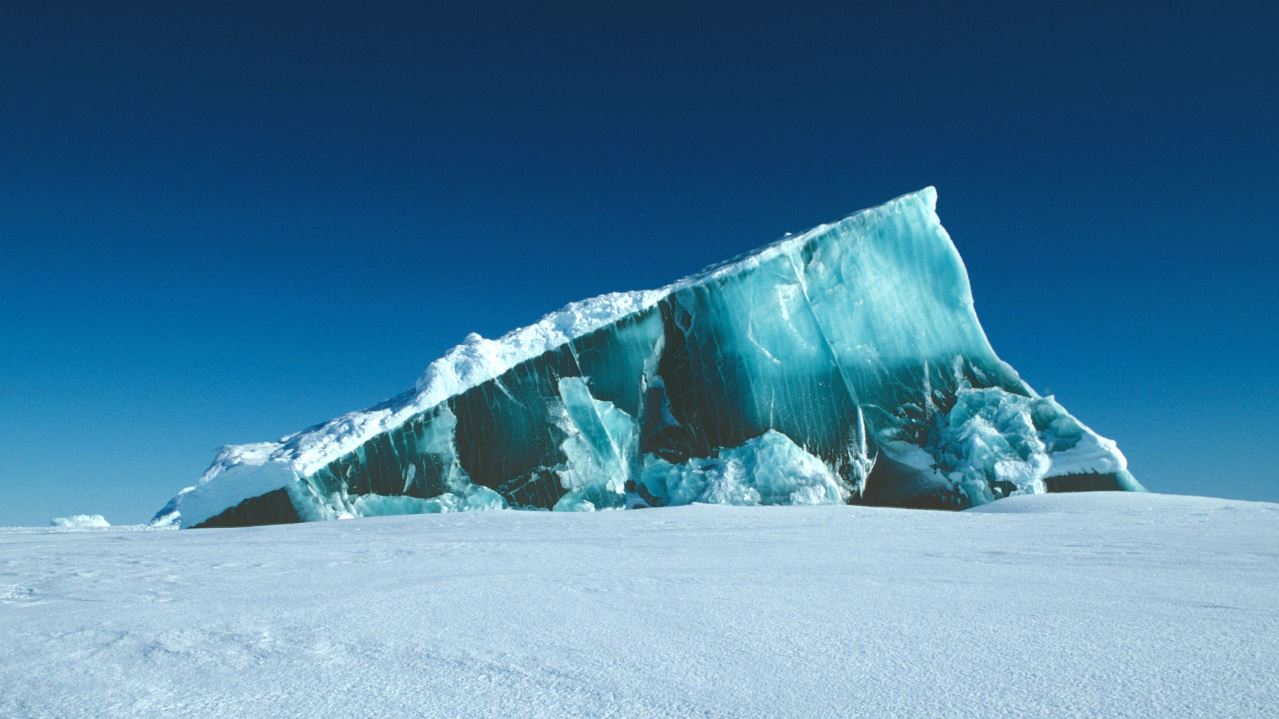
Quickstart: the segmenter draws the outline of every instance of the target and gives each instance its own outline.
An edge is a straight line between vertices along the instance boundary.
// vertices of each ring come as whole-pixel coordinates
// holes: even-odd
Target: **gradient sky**
[[[766,13],[737,4],[599,7],[356,4],[287,10],[279,3],[82,4],[0,3],[0,491],[0,524],[45,524],[50,516],[102,512],[115,523],[143,521],[206,468],[220,444],[275,438],[407,389],[427,363],[472,331],[495,337],[569,301],[608,291],[654,287],[781,236],[931,184],[939,187],[939,212],[969,266],[979,315],[1000,356],[1098,431],[1119,441],[1137,478],[1154,491],[1278,500],[1279,252],[1272,227],[1279,210],[1279,18],[1273,5],[1216,3],[1160,11],[1032,3],[949,9],[785,5]]]

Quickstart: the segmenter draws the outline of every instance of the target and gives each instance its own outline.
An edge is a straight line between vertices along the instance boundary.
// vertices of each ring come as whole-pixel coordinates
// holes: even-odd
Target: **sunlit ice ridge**
[[[193,527],[235,526],[381,515],[493,509],[602,510],[694,503],[795,504],[848,503],[958,510],[1017,494],[1090,490],[1141,490],[1114,442],[1096,434],[1050,397],[1039,396],[991,347],[976,315],[965,266],[936,212],[937,191],[929,187],[763,247],[657,290],[610,294],[571,304],[495,341],[473,334],[428,367],[413,389],[365,411],[350,413],[271,443],[225,446],[196,485],[185,489],[157,513],[154,523]]]

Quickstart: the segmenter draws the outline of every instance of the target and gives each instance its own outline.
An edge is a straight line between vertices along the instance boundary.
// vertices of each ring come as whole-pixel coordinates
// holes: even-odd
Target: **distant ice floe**
[[[81,514],[64,517],[55,517],[50,520],[50,525],[54,527],[68,529],[105,529],[111,526],[102,514],[93,514],[91,515]]]

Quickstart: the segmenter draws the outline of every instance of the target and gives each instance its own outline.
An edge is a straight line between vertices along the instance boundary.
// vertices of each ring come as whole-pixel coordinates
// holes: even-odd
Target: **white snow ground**
[[[756,717],[1091,717],[1279,717],[1279,505],[1145,494],[1099,493],[1016,497],[965,514],[851,507],[694,507],[590,514],[513,512],[411,516],[228,530],[165,531],[20,529],[0,530],[0,716],[7,717]]]

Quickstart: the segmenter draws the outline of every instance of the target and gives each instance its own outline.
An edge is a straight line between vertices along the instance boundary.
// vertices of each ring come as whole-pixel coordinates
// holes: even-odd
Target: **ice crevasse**
[[[782,240],[657,290],[611,294],[575,303],[494,341],[474,335],[430,364],[413,389],[367,410],[351,413],[269,443],[225,446],[202,477],[159,510],[154,522],[189,527],[235,526],[377,515],[494,509],[601,510],[712,502],[742,504],[854,503],[929,508],[963,508],[1022,493],[1092,490],[1140,490],[1115,442],[1097,435],[1050,397],[1040,396],[994,353],[978,321],[964,264],[936,213],[936,191],[930,187]]]

